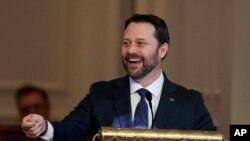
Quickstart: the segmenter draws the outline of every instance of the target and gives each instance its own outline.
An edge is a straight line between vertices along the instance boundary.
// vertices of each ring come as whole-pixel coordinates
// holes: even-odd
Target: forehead
[[[137,23],[133,22],[131,23],[130,23],[124,31],[124,38],[129,38],[134,37],[141,38],[148,37],[146,38],[153,37],[154,37],[155,31],[155,27],[150,23],[145,22],[141,22]]]

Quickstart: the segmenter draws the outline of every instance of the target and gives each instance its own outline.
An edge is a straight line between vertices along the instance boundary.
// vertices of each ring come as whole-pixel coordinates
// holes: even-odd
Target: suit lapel
[[[172,121],[174,117],[173,116],[173,112],[175,107],[175,103],[176,103],[178,99],[178,95],[176,93],[175,95],[176,86],[168,80],[165,74],[164,75],[164,82],[162,90],[162,92],[159,104],[157,110],[154,120],[154,127],[152,128],[158,128],[163,129],[170,128],[171,126]]]
[[[118,119],[121,128],[122,127],[132,127],[132,117],[131,108],[130,91],[129,78],[130,77],[126,76],[123,78],[119,79],[116,83],[116,87],[111,91],[115,92],[113,94],[115,103],[115,107]]]

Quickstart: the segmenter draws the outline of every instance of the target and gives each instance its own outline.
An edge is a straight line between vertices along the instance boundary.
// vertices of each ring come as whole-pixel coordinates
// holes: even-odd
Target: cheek
[[[122,57],[125,57],[127,53],[127,51],[124,47],[123,49],[122,47],[121,52]]]
[[[150,51],[152,52],[147,52],[147,54],[144,54],[144,58],[149,62],[153,62],[157,60],[160,60],[160,57],[158,52],[154,50]]]

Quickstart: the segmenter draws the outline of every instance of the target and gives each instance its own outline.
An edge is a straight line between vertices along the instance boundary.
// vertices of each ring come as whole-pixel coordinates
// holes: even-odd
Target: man
[[[49,117],[50,107],[48,95],[46,91],[38,87],[31,85],[26,85],[19,88],[16,93],[16,101],[18,110],[21,118],[33,113],[41,115],[46,118],[48,119]]]
[[[89,133],[96,133],[98,128],[102,126],[123,127],[144,128],[201,130],[215,130],[212,120],[203,102],[202,95],[198,92],[193,90],[189,90],[183,87],[173,83],[168,80],[165,74],[162,70],[161,62],[167,54],[169,47],[169,36],[167,27],[164,21],[158,17],[153,15],[142,15],[136,14],[126,21],[124,31],[122,49],[122,59],[123,65],[128,75],[122,78],[115,79],[110,81],[103,81],[92,84],[89,93],[69,115],[65,117],[63,121],[50,123],[45,121],[41,116],[33,114],[25,117],[22,123],[23,130],[26,135],[30,137],[36,137],[40,136],[43,140],[64,141],[80,141]]]

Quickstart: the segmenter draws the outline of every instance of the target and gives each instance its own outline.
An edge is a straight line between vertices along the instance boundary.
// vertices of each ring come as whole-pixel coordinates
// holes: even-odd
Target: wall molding
[[[63,82],[59,81],[27,81],[11,80],[12,81],[8,80],[0,80],[0,91],[11,91],[15,90],[19,87],[25,84],[33,84],[37,86],[41,87],[47,90],[48,91],[52,92],[59,93],[63,92],[65,90],[65,86]]]

